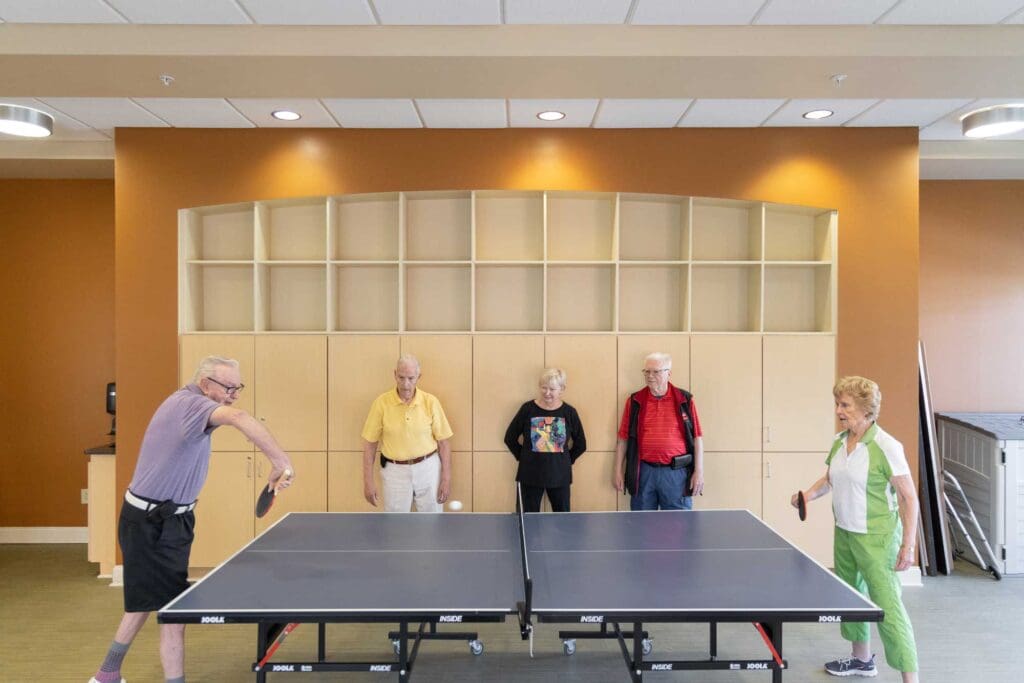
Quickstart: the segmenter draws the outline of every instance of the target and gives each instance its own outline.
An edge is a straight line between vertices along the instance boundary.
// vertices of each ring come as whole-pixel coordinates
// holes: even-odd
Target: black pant
[[[570,485],[556,488],[550,488],[521,485],[522,493],[524,512],[539,512],[543,496],[546,490],[551,507],[553,512],[570,512]]]

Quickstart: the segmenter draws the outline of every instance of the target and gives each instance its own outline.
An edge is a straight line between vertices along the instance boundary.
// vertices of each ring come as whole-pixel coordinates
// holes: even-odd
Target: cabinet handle
[[[771,468],[771,462],[770,460],[766,462],[766,479],[770,479],[772,477]]]
[[[246,477],[251,480],[253,477],[252,469],[253,465],[253,460],[251,456],[246,456],[247,463],[246,470]]]
[[[766,436],[766,443],[771,443],[771,429],[770,425],[765,426]]]

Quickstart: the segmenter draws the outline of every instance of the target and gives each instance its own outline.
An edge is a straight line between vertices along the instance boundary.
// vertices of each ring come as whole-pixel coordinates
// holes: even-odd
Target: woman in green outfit
[[[884,610],[884,620],[877,625],[888,665],[901,672],[904,683],[918,681],[918,664],[913,630],[902,601],[898,572],[911,566],[914,560],[918,518],[918,499],[902,445],[877,425],[881,395],[877,384],[869,379],[854,376],[841,378],[833,389],[837,418],[845,429],[836,436],[826,461],[827,472],[804,493],[808,502],[832,492],[835,521],[834,563],[836,574]],[[825,663],[825,670],[832,675],[874,677],[878,673],[870,647],[870,635],[868,623],[842,623],[841,635],[852,643],[852,655]],[[796,507],[798,497],[794,495],[791,502]]]

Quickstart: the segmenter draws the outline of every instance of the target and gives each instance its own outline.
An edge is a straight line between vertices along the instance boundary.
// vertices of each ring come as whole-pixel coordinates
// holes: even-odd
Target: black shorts
[[[148,612],[158,610],[188,588],[188,565],[195,524],[194,512],[190,511],[160,519],[125,502],[122,506],[118,532],[123,558],[124,603],[126,612]]]

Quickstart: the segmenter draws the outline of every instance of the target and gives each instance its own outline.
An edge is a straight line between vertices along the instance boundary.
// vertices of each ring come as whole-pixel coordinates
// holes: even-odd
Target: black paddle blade
[[[799,518],[801,521],[805,521],[807,517],[807,511],[806,500],[803,492],[798,490],[797,499],[797,505]]]
[[[255,515],[257,518],[261,518],[267,514],[273,503],[275,498],[276,492],[273,486],[269,485],[262,490],[257,500],[255,508]]]

